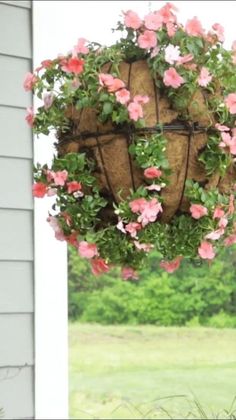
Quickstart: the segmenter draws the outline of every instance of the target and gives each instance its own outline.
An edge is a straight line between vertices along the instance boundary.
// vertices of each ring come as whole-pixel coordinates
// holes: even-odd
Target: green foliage
[[[159,255],[155,252],[149,256],[149,270],[144,269],[141,274],[142,281],[130,282],[119,280],[117,270],[110,274],[106,274],[101,277],[92,276],[86,263],[77,258],[75,249],[71,249],[69,263],[69,314],[71,318],[87,322],[97,322],[103,324],[151,324],[169,326],[176,325],[180,326],[187,325],[191,326],[204,325],[215,327],[236,327],[236,285],[234,275],[236,263],[236,255],[234,250],[225,250],[218,260],[209,265],[184,262],[179,270],[171,275],[161,272],[159,265]]]

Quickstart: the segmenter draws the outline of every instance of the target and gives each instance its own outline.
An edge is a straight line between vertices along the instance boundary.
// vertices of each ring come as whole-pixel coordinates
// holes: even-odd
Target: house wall
[[[22,85],[25,73],[31,70],[32,60],[32,44],[31,27],[32,21],[30,1],[0,1],[0,407],[5,411],[5,418],[11,419],[34,418],[34,289],[33,202],[31,193],[33,156],[31,131],[25,122],[26,107],[30,106],[32,101],[31,94],[24,92]]]

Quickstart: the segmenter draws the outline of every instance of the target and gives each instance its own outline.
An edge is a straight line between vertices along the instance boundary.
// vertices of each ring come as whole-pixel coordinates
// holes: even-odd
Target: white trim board
[[[35,419],[68,419],[68,314],[67,287],[67,252],[66,245],[56,240],[52,230],[46,222],[50,201],[37,199],[35,205],[34,231],[35,235]],[[41,34],[43,30],[37,12],[40,2],[33,2],[33,24],[34,32],[33,36],[34,68],[41,62],[47,53],[38,47]],[[55,139],[39,138],[34,140],[34,162],[49,162],[53,154],[52,144]]]

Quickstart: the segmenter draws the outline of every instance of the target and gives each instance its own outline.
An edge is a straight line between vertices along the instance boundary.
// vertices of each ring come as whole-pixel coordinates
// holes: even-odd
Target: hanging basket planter
[[[106,47],[80,39],[70,54],[42,62],[33,74],[27,73],[24,85],[26,90],[32,89],[43,102],[36,114],[29,108],[26,119],[36,133],[48,134],[52,130],[56,131],[56,153],[51,166],[38,164],[35,170],[34,196],[40,197],[56,195],[56,201],[47,219],[53,228],[57,239],[64,240],[78,248],[78,254],[91,260],[92,270],[95,275],[107,271],[114,265],[121,265],[124,279],[137,278],[137,271],[143,264],[148,253],[155,248],[164,256],[160,266],[172,273],[179,265],[182,257],[212,260],[220,247],[236,243],[235,211],[234,207],[236,176],[235,160],[236,154],[236,45],[229,52],[223,48],[223,28],[216,23],[209,32],[204,31],[199,20],[195,18],[188,20],[185,27],[178,23],[173,5],[168,3],[163,8],[146,16],[142,21],[134,11],[124,12],[124,22],[119,22],[117,30],[122,30],[122,37],[114,46]]]

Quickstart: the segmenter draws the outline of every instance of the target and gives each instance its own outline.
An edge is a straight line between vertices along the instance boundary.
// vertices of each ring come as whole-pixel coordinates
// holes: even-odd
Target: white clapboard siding
[[[0,140],[0,156],[18,157],[27,158],[32,158],[33,152],[33,147],[32,136],[30,131],[26,123],[25,119],[26,111],[23,109],[8,107],[0,106],[0,133],[1,131]]]
[[[0,261],[0,313],[32,313],[34,309],[34,295],[33,272],[33,266],[32,262],[18,261],[20,262],[4,261]]]
[[[24,78],[26,73],[31,70],[31,62],[27,59],[13,57],[2,55],[0,50],[0,69],[1,73],[0,82],[0,104],[11,106],[22,107],[26,107],[30,106],[31,102],[31,95],[29,92],[25,92],[23,88],[23,84]],[[0,17],[0,23],[2,18]],[[18,10],[21,11],[21,9]]]
[[[10,1],[4,0],[4,1],[2,0],[1,3],[7,4],[14,7],[27,8],[31,8],[31,1],[29,0],[30,1],[24,0],[18,0],[20,1],[12,0],[13,1],[9,0]]]
[[[0,367],[11,366],[18,366],[33,365],[34,361],[33,340],[33,314],[1,314],[0,319],[0,329],[1,333],[0,346]]]
[[[0,159],[0,406],[4,411],[4,419],[25,419],[35,417],[34,379],[34,251],[32,181],[33,153],[32,131],[25,122],[26,108],[32,105],[32,94],[23,90],[23,82],[26,72],[32,71],[32,18],[30,1],[0,1]]]
[[[4,157],[0,157],[0,167],[3,174],[5,173],[7,177],[7,183],[6,181],[6,177],[0,177],[0,207],[3,208],[31,209],[33,208],[32,189],[32,161],[27,159],[23,159]]]
[[[4,209],[0,209],[0,260],[16,260],[29,261],[33,260],[33,216],[31,211],[20,210]]]
[[[31,38],[30,33],[31,29],[30,22],[31,17],[29,9],[23,8],[10,7],[6,4],[0,4],[1,28],[1,32],[5,36],[0,36],[0,50],[2,54],[7,54],[30,58],[31,58]],[[11,35],[14,27],[14,36]],[[7,38],[8,42],[5,42]]]
[[[4,418],[8,419],[33,418],[34,416],[34,403],[33,405],[34,397],[34,375],[32,367],[16,367],[14,368],[8,367],[4,368],[0,368],[0,407],[3,407],[4,411]]]

